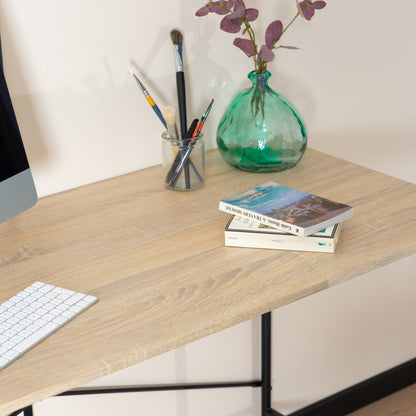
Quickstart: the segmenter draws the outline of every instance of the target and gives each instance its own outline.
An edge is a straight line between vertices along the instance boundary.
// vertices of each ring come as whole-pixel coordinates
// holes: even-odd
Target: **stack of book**
[[[352,217],[353,210],[351,206],[297,190],[272,182],[268,182],[255,188],[233,197],[219,201],[219,209],[232,215],[225,228],[225,244],[229,246],[324,252],[334,252],[341,230],[341,222]]]

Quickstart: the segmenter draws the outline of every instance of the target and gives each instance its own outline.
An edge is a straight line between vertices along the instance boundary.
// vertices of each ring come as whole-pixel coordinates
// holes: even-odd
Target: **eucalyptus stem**
[[[278,42],[286,31],[293,23],[300,14],[299,10],[297,13],[284,29],[276,41],[274,45]]]
[[[257,45],[255,39],[255,35],[253,30],[249,22],[245,19],[241,18],[242,23],[244,24],[247,30],[247,32],[253,45],[254,50],[254,54],[252,58],[254,63],[255,69],[256,72],[257,70],[257,54],[258,56]]]
[[[283,35],[287,30],[294,22],[300,14],[299,10],[297,13],[287,25],[283,30],[282,32],[273,45],[273,49],[277,49],[280,47],[276,46],[276,45],[279,40],[280,42],[280,40]],[[255,64],[256,71],[257,73],[261,73],[267,66],[264,61],[260,59],[260,65],[258,70],[257,71],[257,67]],[[257,48],[256,51],[257,53]],[[257,59],[256,62],[257,64]]]

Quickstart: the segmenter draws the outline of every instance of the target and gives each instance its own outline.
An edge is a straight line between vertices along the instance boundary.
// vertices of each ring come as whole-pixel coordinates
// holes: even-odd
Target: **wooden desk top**
[[[416,253],[416,186],[313,150],[309,148],[298,166],[285,172],[269,174],[254,174],[240,171],[229,166],[213,151],[207,153],[207,184],[203,189],[187,193],[175,192],[163,189],[160,166],[151,168],[40,199],[35,207],[0,226],[0,303],[37,280],[98,296],[99,302],[0,372],[0,415],[4,414],[116,371],[259,315],[306,296]],[[345,221],[336,254],[282,251],[224,247],[224,231],[227,215],[218,210],[219,200],[271,180],[291,187],[354,205],[354,217]]]

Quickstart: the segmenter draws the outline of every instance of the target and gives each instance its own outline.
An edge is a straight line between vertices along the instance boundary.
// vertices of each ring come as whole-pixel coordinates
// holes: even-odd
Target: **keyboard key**
[[[8,349],[12,349],[16,344],[17,343],[11,342],[10,340],[5,342],[0,345],[4,348]]]
[[[24,340],[24,337],[19,335],[17,335],[13,336],[10,340],[11,342],[18,343]]]
[[[19,355],[19,352],[12,350],[10,350],[6,352],[3,356],[5,358],[11,360],[15,358]]]
[[[39,328],[40,330],[40,326],[36,325],[37,324],[32,324],[25,328],[26,330],[31,332],[32,333],[38,330]]]
[[[6,321],[0,324],[0,329],[7,330],[12,327],[12,324],[10,324]]]
[[[62,324],[66,322],[69,319],[63,316],[57,316],[53,321],[53,323]]]
[[[5,366],[11,361],[2,357],[0,357],[0,369],[5,367]]]
[[[35,343],[37,343],[51,333],[56,329],[60,326],[59,325],[55,323],[49,322],[44,327],[40,328],[35,332],[23,341],[13,347],[13,350],[23,353],[25,351]]]
[[[87,296],[80,293],[77,293],[75,294],[65,301],[65,303],[69,305],[73,305],[77,303],[80,300],[86,297]]]
[[[10,338],[11,338],[18,333],[16,332],[18,331],[16,331],[12,329],[8,329],[10,330],[5,331],[2,335],[6,336]]]

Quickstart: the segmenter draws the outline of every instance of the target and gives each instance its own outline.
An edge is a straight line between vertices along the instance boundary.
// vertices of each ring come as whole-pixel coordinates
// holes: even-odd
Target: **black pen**
[[[186,135],[186,138],[192,138],[194,133],[195,132],[198,125],[198,121],[199,121],[197,118],[193,120],[190,126]]]

